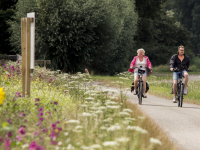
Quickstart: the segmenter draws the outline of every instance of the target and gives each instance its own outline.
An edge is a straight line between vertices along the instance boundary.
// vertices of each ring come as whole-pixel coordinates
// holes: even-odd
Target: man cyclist
[[[187,85],[189,77],[188,73],[187,71],[189,67],[190,61],[188,56],[184,54],[184,45],[183,47],[182,45],[178,47],[178,54],[176,54],[171,57],[170,64],[170,69],[172,72],[174,68],[182,69],[184,66],[185,70],[181,72],[173,72],[173,91],[174,95],[173,102],[176,103],[176,98],[177,82],[179,77],[179,73],[180,74],[185,77],[184,94],[185,95],[187,95],[188,91],[187,90]]]

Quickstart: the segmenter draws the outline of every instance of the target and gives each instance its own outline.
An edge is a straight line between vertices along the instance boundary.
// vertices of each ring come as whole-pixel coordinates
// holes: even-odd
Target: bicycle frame
[[[183,100],[183,96],[184,84],[182,81],[184,77],[182,75],[182,71],[179,76],[179,78],[177,82],[177,87],[176,98],[178,101],[178,107],[182,107]]]
[[[143,90],[143,85],[142,74],[146,73],[145,72],[145,70],[141,70],[145,68],[140,67],[135,67],[133,68],[138,68],[139,78],[138,85],[137,90],[138,88],[137,92],[138,91],[137,93],[140,106],[142,104]]]
[[[182,74],[182,72],[186,69],[177,69],[177,68],[173,70],[176,71],[180,72],[179,77],[177,83],[176,99],[177,101],[178,99],[178,107],[182,107],[183,99],[184,87],[183,78],[184,78]]]

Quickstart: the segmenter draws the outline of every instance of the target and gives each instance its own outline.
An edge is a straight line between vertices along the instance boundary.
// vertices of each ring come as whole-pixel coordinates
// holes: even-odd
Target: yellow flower
[[[0,87],[0,106],[2,104],[4,99],[5,99],[5,91],[4,93],[3,88]]]

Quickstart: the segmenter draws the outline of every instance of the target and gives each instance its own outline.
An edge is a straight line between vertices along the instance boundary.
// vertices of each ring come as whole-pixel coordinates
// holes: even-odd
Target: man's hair
[[[180,48],[184,48],[183,44],[182,46],[181,44],[178,48],[179,51]]]

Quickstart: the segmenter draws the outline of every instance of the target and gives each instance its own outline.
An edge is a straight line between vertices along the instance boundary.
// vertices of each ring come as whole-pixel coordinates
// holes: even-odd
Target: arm
[[[148,57],[147,58],[147,65],[150,70],[152,69],[152,66],[150,61]]]
[[[135,64],[137,57],[135,56],[132,61],[130,65],[130,68],[133,69],[133,68],[135,65]]]
[[[171,71],[173,71],[174,67],[175,59],[175,55],[173,55],[170,60],[170,66],[169,66]]]
[[[188,62],[186,64],[188,70],[190,64],[190,60],[188,56]]]

